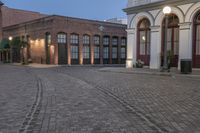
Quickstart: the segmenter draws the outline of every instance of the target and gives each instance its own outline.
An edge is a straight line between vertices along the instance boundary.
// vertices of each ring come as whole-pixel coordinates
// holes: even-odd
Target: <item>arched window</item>
[[[51,44],[51,34],[50,33],[46,33],[46,42],[48,45]]]
[[[112,62],[113,64],[117,64],[118,62],[117,58],[118,60],[118,37],[113,37],[112,40]]]
[[[194,39],[193,46],[193,66],[197,68],[200,68],[200,11],[199,11],[194,19],[194,37],[193,41]]]
[[[126,60],[126,44],[127,46],[126,42],[127,42],[125,37],[121,38],[121,47],[120,51],[121,63],[124,64]]]
[[[71,34],[70,39],[70,43],[73,44],[78,44],[79,42],[79,36],[76,34]]]
[[[94,37],[94,44],[96,45],[100,45],[100,36],[96,35]]]
[[[83,55],[83,64],[90,64],[90,44],[89,46],[90,42],[90,36],[88,35],[84,35],[83,38],[83,51],[82,49]]]
[[[76,34],[71,34],[70,36],[71,50],[71,64],[78,64],[79,62],[79,45],[78,47],[79,41],[79,36]]]
[[[83,38],[83,44],[88,45],[90,44],[90,36],[86,35],[84,35]]]
[[[104,36],[103,39],[103,60],[104,64],[108,64],[109,62],[109,51],[110,37],[108,36]]]
[[[172,15],[169,15],[168,20],[167,38],[167,50],[168,56],[170,53],[171,59],[171,65],[172,67],[176,67],[178,66],[178,62],[179,48],[179,21],[178,17],[174,14],[170,14]],[[163,30],[162,35],[163,33],[162,38],[162,52],[164,56],[164,51],[165,37],[164,32],[165,34],[165,18],[163,21],[162,32]],[[162,59],[162,64],[164,60],[165,59]]]
[[[149,65],[150,57],[150,21],[146,18],[145,18],[141,20],[138,25],[138,37],[137,52],[137,59],[143,61],[145,65]]]
[[[57,40],[58,44],[65,44],[67,41],[67,35],[64,33],[59,33],[57,36]]]
[[[100,36],[96,35],[94,37],[94,62],[95,64],[99,64],[100,62]]]

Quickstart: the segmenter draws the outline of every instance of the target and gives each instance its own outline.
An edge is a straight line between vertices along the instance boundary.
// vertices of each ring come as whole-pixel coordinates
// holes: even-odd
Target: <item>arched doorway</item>
[[[167,55],[171,60],[171,67],[178,67],[179,51],[179,18],[174,14],[170,14],[168,18],[168,22],[167,37],[167,51],[168,55]],[[162,25],[162,48],[161,46],[162,50],[161,50],[162,52],[161,63],[163,66],[164,60],[164,53],[165,37],[165,20],[164,18]]]
[[[144,65],[149,65],[150,63],[150,21],[146,18],[142,19],[140,22],[139,20],[138,26],[138,30],[137,45],[137,60],[140,60],[144,62]]]
[[[192,40],[194,40],[193,45],[193,67],[198,68],[200,68],[200,11],[199,11],[194,19],[194,37],[193,35],[194,39]]]

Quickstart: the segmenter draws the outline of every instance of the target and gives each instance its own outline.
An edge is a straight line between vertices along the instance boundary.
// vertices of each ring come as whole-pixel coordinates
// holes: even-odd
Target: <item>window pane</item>
[[[168,51],[171,50],[172,44],[172,29],[168,29],[167,32],[167,49]]]
[[[140,31],[140,55],[145,55],[145,44],[146,40],[145,31]]]
[[[100,52],[99,54],[100,48],[98,47],[94,47],[94,57],[95,59],[99,59],[100,57]]]
[[[84,36],[83,37],[83,44],[90,44],[90,37],[86,35]]]
[[[104,47],[103,50],[103,57],[104,59],[108,59],[109,57],[109,48],[108,47]]]
[[[179,28],[175,28],[174,31],[174,55],[178,55],[179,53]]]
[[[90,57],[90,50],[89,46],[84,46],[83,49],[83,58],[85,59],[89,59]]]
[[[98,36],[94,36],[94,43],[95,45],[99,45],[100,43],[100,37]]]
[[[48,34],[46,36],[47,41],[46,39],[47,43],[47,44],[51,44],[51,36],[52,35]]]
[[[78,44],[79,38],[78,40],[78,35],[74,35],[74,34],[70,36],[70,43],[73,44]]]
[[[126,39],[124,37],[121,41],[121,45],[124,46],[126,45]]]
[[[57,39],[58,43],[66,43],[66,37],[67,39],[66,34],[58,34]]]
[[[112,41],[112,45],[118,45],[118,39],[117,38],[113,38]]]
[[[126,49],[125,48],[121,48],[121,59],[125,59],[126,57]]]
[[[196,55],[200,55],[200,25],[197,26],[196,40]]]
[[[109,41],[110,41],[109,37],[104,37],[103,40],[103,45],[109,45]]]
[[[112,57],[113,59],[117,59],[117,49],[118,48],[114,47],[112,49]]]
[[[78,59],[78,46],[71,46],[71,59]]]

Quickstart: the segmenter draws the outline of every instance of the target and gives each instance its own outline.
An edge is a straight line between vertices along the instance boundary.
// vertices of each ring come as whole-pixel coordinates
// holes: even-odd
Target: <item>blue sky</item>
[[[126,18],[126,14],[121,10],[126,7],[127,0],[1,0],[6,6],[14,8],[28,10],[33,11],[37,11],[43,13],[50,14],[50,15],[54,14],[68,16],[83,18],[99,20],[103,20],[116,17],[122,18]]]

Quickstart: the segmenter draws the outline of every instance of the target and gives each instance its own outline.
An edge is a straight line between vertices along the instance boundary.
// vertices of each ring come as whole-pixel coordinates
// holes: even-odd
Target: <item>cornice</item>
[[[144,5],[136,6],[124,9],[122,10],[127,13],[127,15],[141,12],[145,11],[149,11],[153,10],[160,9],[167,5],[170,6],[176,6],[186,4],[199,2],[199,0],[167,0],[158,2],[150,3]]]

